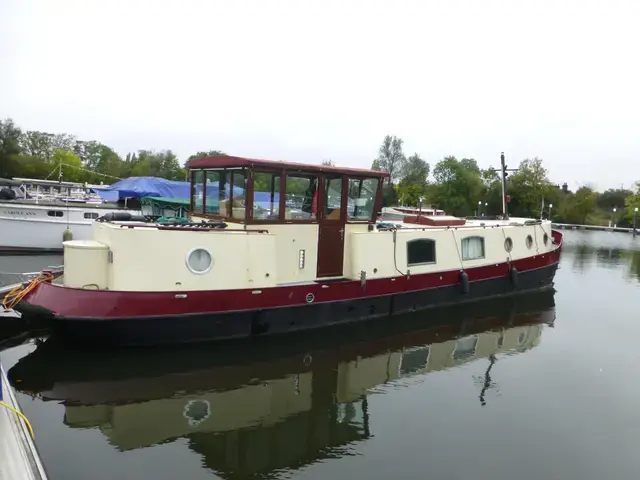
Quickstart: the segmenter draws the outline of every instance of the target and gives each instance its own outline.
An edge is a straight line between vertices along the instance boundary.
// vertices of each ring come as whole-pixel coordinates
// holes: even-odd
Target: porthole
[[[526,246],[529,250],[532,247],[533,243],[533,239],[531,235],[528,235],[526,238]]]
[[[509,237],[507,237],[504,242],[504,247],[507,252],[511,252],[513,246],[513,242],[511,238]]]
[[[205,274],[213,267],[213,258],[210,252],[206,249],[198,247],[188,251],[186,258],[186,265],[191,272],[195,274]]]
[[[547,233],[544,233],[543,237],[543,241],[545,246],[548,244],[549,238]]]

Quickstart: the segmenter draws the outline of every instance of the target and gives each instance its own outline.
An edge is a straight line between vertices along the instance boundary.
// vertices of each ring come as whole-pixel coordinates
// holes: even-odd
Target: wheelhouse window
[[[191,206],[193,213],[198,214],[204,214],[203,207],[204,204],[203,199],[203,186],[204,172],[201,170],[197,170],[192,172],[191,195]]]
[[[428,239],[421,239],[408,240],[407,245],[407,262],[408,266],[412,266],[435,263],[436,261],[435,241]]]
[[[373,221],[374,205],[378,187],[379,180],[374,178],[364,179],[358,179],[350,178],[348,181],[348,201],[347,212],[349,221]]]
[[[222,179],[224,176],[224,170],[209,170],[205,172],[206,196],[206,214],[211,215],[221,215],[220,202],[226,200],[228,191],[227,186]]]
[[[325,184],[324,209],[324,218],[332,220],[339,220],[341,216],[342,198],[342,177],[337,177],[333,178],[327,178]]]
[[[285,220],[317,220],[317,199],[318,177],[314,176],[300,175],[287,175],[285,187]]]
[[[280,189],[281,175],[274,173],[255,172],[253,176],[253,220],[276,221],[280,219]]]
[[[463,261],[480,259],[485,258],[485,251],[484,238],[479,236],[474,236],[463,238],[461,243],[462,247],[462,259]]]
[[[233,171],[231,179],[232,188],[230,194],[230,209],[229,214],[230,218],[238,220],[244,220],[246,215],[246,193],[245,189],[246,185],[246,179],[244,171]]]
[[[197,170],[192,173],[192,209],[194,213],[217,217],[228,218],[241,221],[245,220],[246,204],[246,188],[245,173],[243,169],[222,169]]]

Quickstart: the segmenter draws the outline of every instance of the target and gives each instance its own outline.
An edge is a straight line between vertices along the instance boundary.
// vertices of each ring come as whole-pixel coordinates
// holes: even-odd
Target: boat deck
[[[521,226],[536,220],[529,218],[516,218],[512,217],[508,220],[492,219],[467,219],[464,225],[447,226],[439,225],[430,225],[411,223],[406,223],[401,219],[386,218],[382,217],[377,220],[376,224],[392,225],[399,228],[406,229],[433,230],[444,230],[453,229],[502,227],[517,226]],[[456,217],[440,216],[432,218],[454,218]],[[548,222],[543,220],[543,223]]]
[[[37,450],[24,421],[7,406],[19,411],[20,409],[14,394],[8,382],[3,368],[0,363],[0,401],[5,403],[0,405],[0,480],[20,480],[24,479],[43,480],[47,479],[46,473],[40,460]]]

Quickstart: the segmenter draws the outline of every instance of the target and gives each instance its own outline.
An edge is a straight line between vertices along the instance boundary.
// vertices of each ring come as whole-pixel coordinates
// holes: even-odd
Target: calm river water
[[[2,353],[2,362],[19,390],[18,399],[34,427],[38,446],[52,480],[121,479],[301,478],[306,479],[390,478],[441,479],[637,479],[640,471],[640,349],[640,239],[617,233],[566,232],[565,246],[554,292],[491,302],[336,330],[257,341],[183,348],[134,350],[115,352],[66,351],[50,343],[18,346]],[[61,262],[59,258],[34,259],[0,259],[0,270],[34,270]]]

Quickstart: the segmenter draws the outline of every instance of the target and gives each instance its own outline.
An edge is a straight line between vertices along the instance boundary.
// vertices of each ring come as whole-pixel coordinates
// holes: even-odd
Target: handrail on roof
[[[18,187],[22,185],[22,182],[12,179],[0,178],[0,187],[10,187],[14,186]]]

